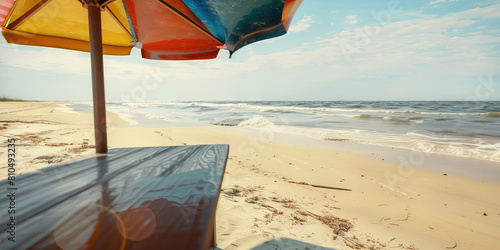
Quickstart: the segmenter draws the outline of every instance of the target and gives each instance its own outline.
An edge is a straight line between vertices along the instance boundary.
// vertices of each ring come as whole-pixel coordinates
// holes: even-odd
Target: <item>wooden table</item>
[[[197,145],[189,146],[126,148],[111,149],[108,153],[78,161],[49,167],[34,173],[17,176],[13,187],[8,180],[0,180],[0,186],[5,195],[1,195],[0,200],[2,207],[0,214],[0,249],[158,249],[207,249],[215,246],[215,213],[229,149],[229,145]],[[7,206],[12,199],[11,191],[15,193],[15,214],[8,214]],[[12,222],[14,221],[15,242],[8,240]]]

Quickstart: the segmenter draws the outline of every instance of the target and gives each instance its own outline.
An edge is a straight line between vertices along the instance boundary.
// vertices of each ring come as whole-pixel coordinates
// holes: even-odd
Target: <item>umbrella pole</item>
[[[89,28],[90,42],[91,55],[92,75],[93,97],[94,121],[95,137],[96,153],[103,153],[107,152],[107,142],[106,119],[105,96],[103,62],[102,34],[101,23],[101,11],[100,7],[88,5]]]

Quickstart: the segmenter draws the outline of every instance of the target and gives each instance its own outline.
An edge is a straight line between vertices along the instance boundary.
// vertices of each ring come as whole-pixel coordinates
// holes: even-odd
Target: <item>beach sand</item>
[[[266,131],[251,132],[229,127],[141,128],[119,126],[128,124],[116,114],[108,113],[108,143],[110,148],[127,147],[208,144],[230,144],[230,153],[217,212],[216,234],[218,247],[222,249],[377,249],[497,249],[500,244],[500,184],[437,171],[435,172],[401,165],[387,159],[394,158],[394,153],[388,150],[387,157],[373,156],[340,150],[336,147],[326,147],[303,143],[285,143],[273,139],[279,137]],[[7,177],[7,138],[16,138],[18,174],[29,172],[54,164],[83,157],[90,157],[94,155],[93,122],[91,113],[70,112],[63,103],[33,102],[0,103],[0,160],[0,178]],[[324,186],[348,189],[352,191],[323,188],[318,186]]]

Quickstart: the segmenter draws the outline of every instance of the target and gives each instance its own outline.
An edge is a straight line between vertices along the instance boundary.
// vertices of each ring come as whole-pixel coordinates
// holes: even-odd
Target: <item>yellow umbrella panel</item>
[[[132,48],[136,42],[133,31],[128,21],[127,13],[122,1],[101,0],[17,0],[2,24],[2,34],[9,43],[60,48],[91,52],[93,99],[96,152],[101,153],[107,152],[107,144],[106,121],[104,86],[103,54],[114,55],[129,55]]]
[[[90,52],[89,39],[89,30],[88,13],[87,9],[83,8],[81,2],[74,0],[17,0],[2,26],[2,33],[7,42],[17,44],[51,47],[69,49],[81,51]],[[104,54],[113,55],[129,55],[136,41],[128,21],[127,14],[122,1],[113,1],[101,8],[102,36],[103,50]]]

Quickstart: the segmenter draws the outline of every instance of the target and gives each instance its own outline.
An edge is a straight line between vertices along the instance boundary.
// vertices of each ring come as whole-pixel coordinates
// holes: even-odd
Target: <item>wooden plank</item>
[[[15,219],[16,243],[7,241],[7,237],[1,237],[0,249],[26,249],[34,247],[38,249],[71,249],[82,248],[105,249],[155,249],[159,247],[169,249],[206,249],[214,244],[215,211],[229,149],[228,145],[199,145],[189,146],[130,148],[112,149],[101,157],[94,157],[75,162],[44,168],[41,172],[18,176],[16,180],[16,210]],[[0,224],[7,225],[10,220],[6,211],[0,215]],[[9,197],[3,194],[0,198],[0,203],[9,205]],[[0,185],[5,191],[8,186],[8,180],[1,180]],[[7,228],[3,226],[1,235],[8,236]]]

